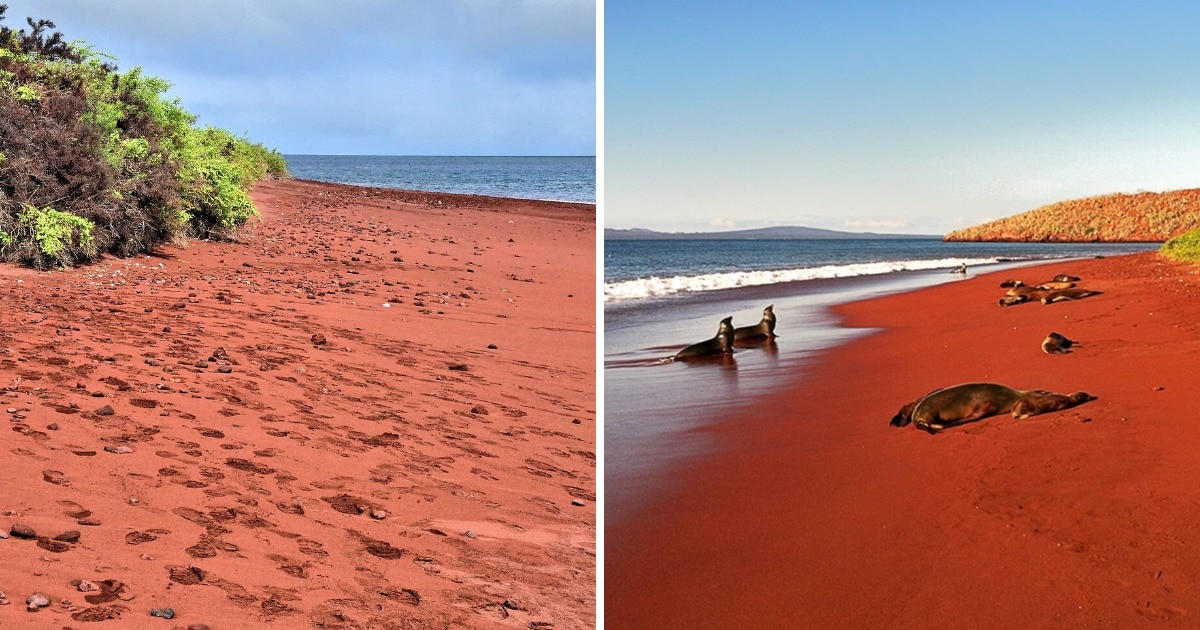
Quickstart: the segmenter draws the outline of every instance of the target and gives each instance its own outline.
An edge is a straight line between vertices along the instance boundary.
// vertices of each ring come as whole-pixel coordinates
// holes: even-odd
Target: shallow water
[[[657,494],[669,491],[673,482],[670,472],[672,465],[720,447],[713,433],[704,430],[734,409],[754,404],[756,397],[793,385],[804,378],[805,371],[816,367],[815,355],[873,331],[869,329],[845,329],[829,309],[837,304],[962,280],[964,276],[938,270],[810,281],[718,291],[605,308],[604,390],[605,522],[618,523],[651,505]],[[773,304],[778,319],[775,344],[738,349],[723,359],[681,362],[664,361],[684,346],[714,336],[721,318],[732,315],[735,327],[757,324],[766,305]],[[982,273],[1038,264],[1046,261],[1024,261],[981,266],[974,271]]]

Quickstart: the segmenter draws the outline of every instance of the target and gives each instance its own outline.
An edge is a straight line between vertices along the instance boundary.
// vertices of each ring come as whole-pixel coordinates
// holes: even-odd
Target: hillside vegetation
[[[1200,188],[1158,193],[1112,194],[1056,203],[977,226],[952,232],[944,236],[947,241],[1035,241],[1130,242],[1163,242],[1189,231],[1200,229]]]
[[[286,163],[280,154],[221,129],[195,126],[195,117],[183,109],[178,100],[164,97],[170,83],[144,75],[138,67],[121,73],[108,57],[79,42],[67,42],[50,21],[27,19],[28,29],[15,30],[2,24],[8,7],[0,4],[0,259],[44,268],[89,261],[104,253],[126,256],[150,250],[160,244],[189,237],[231,238],[246,221],[258,215],[247,194],[249,187],[266,176],[286,176]]]

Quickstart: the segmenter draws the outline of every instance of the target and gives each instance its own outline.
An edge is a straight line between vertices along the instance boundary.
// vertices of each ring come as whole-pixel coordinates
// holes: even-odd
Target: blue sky
[[[596,155],[596,0],[153,0],[0,0],[10,6],[3,24],[12,28],[26,27],[25,17],[51,19],[68,40],[84,40],[97,50],[115,56],[121,70],[141,66],[147,73],[173,82],[171,93],[203,123],[225,128],[286,153],[438,155]]]
[[[1061,200],[1108,193],[1200,187],[1200,45],[1194,30],[1200,22],[1200,2],[1055,2],[644,2],[609,0],[604,3],[604,225],[690,232],[793,224],[853,231],[939,234]]]

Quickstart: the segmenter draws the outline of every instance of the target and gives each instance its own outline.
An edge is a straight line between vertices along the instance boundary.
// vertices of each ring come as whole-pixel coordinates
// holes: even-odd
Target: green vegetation
[[[1172,259],[1188,262],[1195,262],[1200,263],[1200,228],[1179,235],[1166,242],[1161,249],[1161,253]]]
[[[1159,193],[1113,194],[1056,203],[1023,213],[950,233],[944,239],[955,241],[1033,241],[1118,242],[1162,242],[1187,231],[1200,229],[1200,188]]]
[[[170,84],[159,78],[144,76],[138,67],[121,73],[108,57],[79,42],[67,43],[51,21],[27,19],[29,30],[16,30],[0,25],[0,260],[21,262],[42,268],[89,261],[103,253],[128,256],[189,237],[232,238],[247,221],[259,215],[247,195],[251,186],[265,177],[287,177],[286,165],[281,154],[221,129],[195,126],[195,118],[165,94]],[[0,23],[8,7],[0,4]]]

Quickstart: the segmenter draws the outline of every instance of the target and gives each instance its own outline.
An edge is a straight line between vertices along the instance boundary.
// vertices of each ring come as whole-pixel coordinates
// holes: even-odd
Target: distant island
[[[846,232],[833,230],[796,226],[778,226],[772,227],[715,232],[661,232],[642,228],[624,229],[605,228],[604,233],[604,240],[770,240],[823,239],[827,240],[844,239],[941,239],[941,235],[912,235]]]

